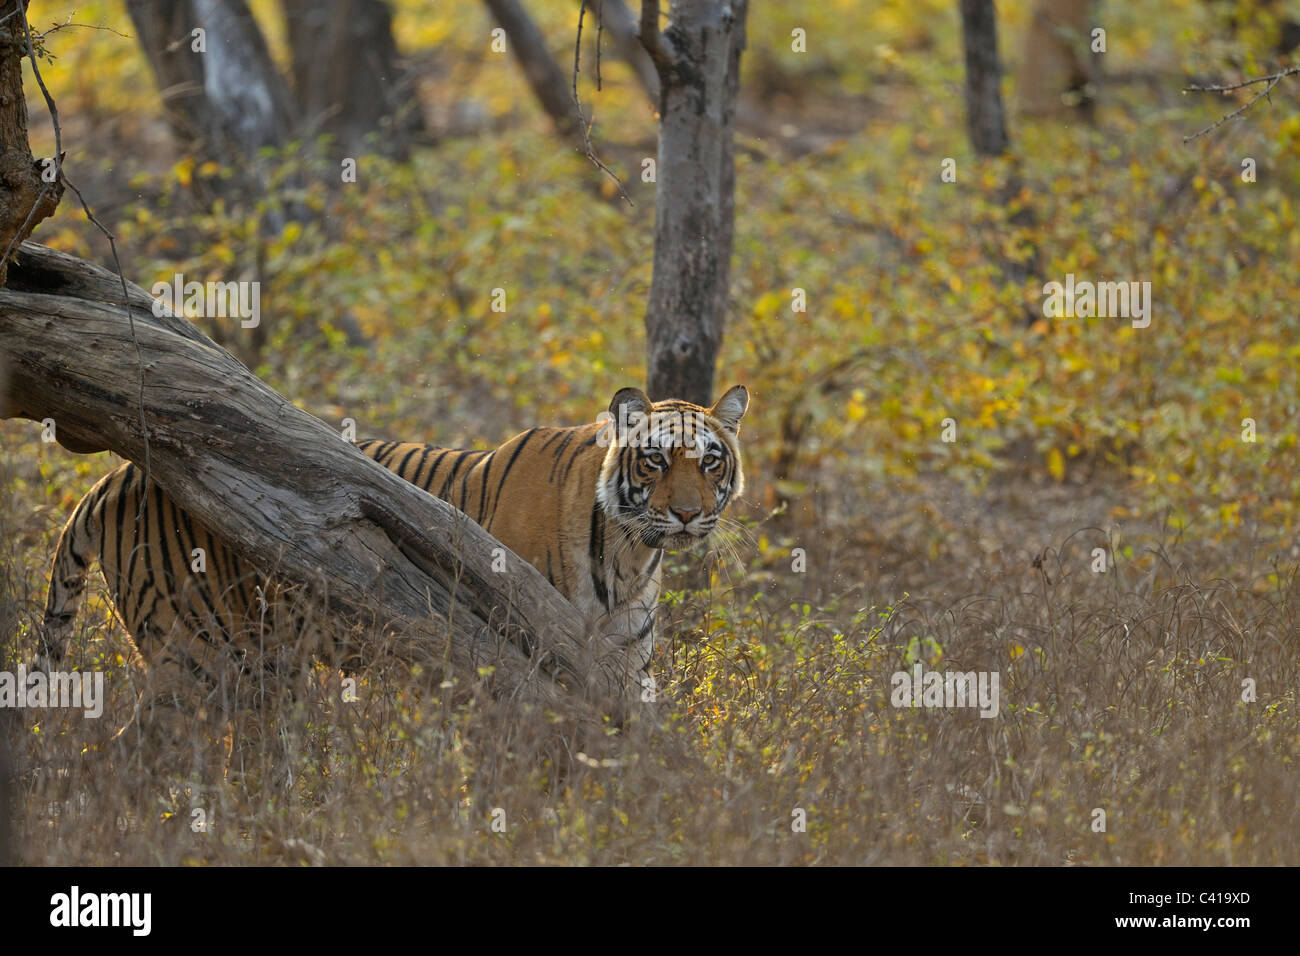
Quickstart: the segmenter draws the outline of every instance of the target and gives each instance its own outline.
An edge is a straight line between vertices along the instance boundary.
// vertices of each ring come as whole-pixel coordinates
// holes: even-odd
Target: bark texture
[[[313,0],[281,0],[291,47],[293,84],[305,134],[311,137],[324,133],[332,134],[343,155],[355,156],[370,148],[397,159],[405,159],[422,123],[412,80],[402,67],[393,34],[391,10],[385,0],[336,0],[327,4]],[[367,137],[378,132],[374,147],[368,145]]]
[[[22,62],[27,53],[23,14],[19,12],[20,0],[5,0],[0,6],[0,65],[0,257],[0,285],[4,284],[9,257],[41,221],[53,214],[62,195],[63,183],[56,174],[52,159],[43,165],[32,157],[28,137],[28,112],[22,84]]]
[[[683,399],[707,406],[712,400],[714,369],[726,325],[734,222],[734,124],[740,60],[745,44],[746,0],[677,0],[672,7],[673,22],[661,32],[658,25],[659,4],[645,0],[642,5],[641,40],[657,69],[661,86],[653,275],[646,315],[648,392],[653,400]]]
[[[181,152],[228,165],[234,160],[252,161],[264,147],[281,148],[293,137],[295,110],[289,88],[275,67],[263,37],[244,0],[127,0],[127,8],[144,52],[155,75],[168,121]],[[194,29],[203,28],[203,52],[195,49]]]
[[[975,152],[982,156],[996,156],[1006,151],[1009,145],[1000,90],[1001,68],[998,52],[996,20],[993,0],[960,0],[966,71],[966,96],[969,136]]]
[[[60,443],[75,451],[110,450],[143,465],[146,441],[141,426],[141,373],[150,474],[173,498],[253,564],[325,594],[332,609],[390,632],[404,658],[469,674],[491,665],[497,692],[550,707],[589,728],[598,726],[597,712],[622,720],[635,705],[640,688],[623,652],[603,639],[590,637],[580,614],[534,568],[509,552],[506,573],[492,571],[493,549],[503,546],[459,511],[399,478],[357,450],[330,427],[284,400],[183,318],[153,315],[151,296],[131,285],[128,316],[117,276],[77,259],[28,242],[0,297],[0,361],[8,387],[0,397],[0,418],[54,419]]]

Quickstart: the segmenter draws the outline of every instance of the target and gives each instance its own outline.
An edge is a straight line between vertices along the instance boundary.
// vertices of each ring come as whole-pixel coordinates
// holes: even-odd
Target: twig
[[[1225,93],[1249,87],[1261,83],[1269,83],[1266,88],[1254,96],[1240,108],[1222,117],[1214,123],[1189,136],[1183,138],[1184,143],[1190,142],[1218,128],[1231,120],[1242,116],[1261,99],[1267,99],[1272,91],[1282,79],[1300,73],[1300,67],[1292,67],[1270,74],[1233,84],[1204,86],[1194,85],[1185,87],[1182,92],[1214,92]]]
[[[129,36],[109,26],[92,24],[78,23],[72,22],[71,17],[75,12],[63,23],[54,23],[50,29],[35,34],[36,38],[42,41],[51,34],[69,27],[77,27],[110,32],[125,39],[133,39]]]
[[[586,157],[595,165],[609,175],[617,185],[621,196],[630,206],[635,206],[618,175],[596,156],[590,136],[591,126],[583,112],[578,95],[578,81],[580,65],[581,38],[585,13],[588,0],[582,0],[580,7],[572,79],[572,100],[578,116],[579,125],[583,138]],[[599,90],[599,45],[601,34],[599,28],[600,17],[598,12],[597,67],[597,85]]]
[[[35,78],[42,93],[50,115],[55,138],[56,181],[63,181],[76,195],[87,219],[99,229],[108,240],[123,294],[123,302],[137,356],[139,375],[139,407],[141,432],[144,445],[144,466],[146,487],[150,476],[150,450],[144,406],[144,364],[129,300],[129,295],[113,235],[94,215],[78,187],[65,175],[62,164],[63,155],[60,124],[57,107],[42,78],[28,20],[25,14],[22,18],[27,51]],[[143,495],[139,506],[143,509],[145,500]],[[47,189],[42,188],[42,197]]]

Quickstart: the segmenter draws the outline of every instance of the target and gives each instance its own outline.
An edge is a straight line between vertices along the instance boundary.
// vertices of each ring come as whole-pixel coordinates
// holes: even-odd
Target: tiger
[[[356,443],[363,453],[409,482],[455,506],[535,568],[602,633],[627,651],[634,672],[647,672],[652,656],[664,550],[688,550],[704,544],[718,527],[727,506],[745,490],[738,429],[750,401],[746,387],[737,384],[708,408],[678,400],[652,402],[640,388],[621,388],[595,422],[571,427],[533,427],[492,450],[453,449],[408,442],[369,440]],[[63,530],[54,556],[42,630],[42,666],[54,669],[63,662],[91,562],[97,560],[119,616],[147,667],[193,678],[213,689],[231,652],[246,656],[266,633],[265,611],[279,593],[277,586],[176,503],[134,463],[128,461],[99,481],[80,501]]]

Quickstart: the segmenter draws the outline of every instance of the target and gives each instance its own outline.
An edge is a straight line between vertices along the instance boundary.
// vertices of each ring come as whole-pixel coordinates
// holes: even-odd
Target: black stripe
[[[492,450],[483,463],[483,472],[480,489],[476,519],[481,523],[484,516],[484,509],[486,502],[487,489],[489,476],[496,450]]]
[[[596,431],[587,440],[583,442],[570,458],[561,476],[560,481],[561,485],[567,483],[569,474],[573,465],[582,454],[585,449],[595,446],[600,432]]]
[[[598,503],[593,504],[591,526],[589,540],[589,551],[590,573],[597,600],[608,610],[608,594],[604,579],[604,514]]]
[[[406,469],[409,462],[414,455],[421,450],[420,445],[413,445],[397,466],[396,468],[389,468],[401,477],[406,478]]]
[[[135,599],[134,609],[130,614],[132,620],[140,622],[141,627],[152,618],[154,609],[159,601],[161,590],[158,586],[155,573],[158,556],[152,545],[150,532],[154,525],[162,524],[159,513],[162,489],[155,481],[143,485],[144,506],[138,513],[137,536],[131,559],[132,570],[137,561],[142,562],[144,580],[141,585],[133,587],[131,596]],[[134,585],[134,574],[129,576]]]
[[[484,451],[476,451],[467,453],[466,457],[468,461],[469,456],[474,456],[474,464],[466,471],[465,476],[461,483],[460,496],[460,501],[457,507],[464,514],[469,485],[469,478],[472,471],[482,459],[483,455],[488,453]]]
[[[446,456],[455,452],[451,449],[444,449],[439,452],[437,457],[434,461],[426,478],[420,485],[427,493],[434,494],[432,487],[433,482],[435,478],[439,467]]]
[[[213,542],[210,535],[204,535],[204,544],[199,544],[199,529],[204,527],[200,524],[196,524],[189,514],[172,503],[179,526],[178,530],[189,536],[190,549],[182,553],[181,560],[189,577],[198,579],[194,581],[199,600],[219,622],[215,595],[226,592],[223,582],[230,579],[230,573],[224,573],[219,565],[220,554],[214,553]],[[206,571],[201,575],[196,575],[191,568],[192,552],[195,547],[204,549]],[[214,576],[218,590],[209,588],[210,575]]]
[[[118,592],[113,595],[123,613],[123,618],[128,629],[132,629],[133,622],[127,613],[126,601],[131,593],[128,583],[130,579],[129,572],[135,556],[135,550],[125,551],[127,537],[124,526],[131,487],[124,487],[119,499],[119,505],[117,518],[118,544]],[[137,506],[136,512],[132,517],[133,527],[142,510]],[[123,476],[124,485],[131,474],[128,470]],[[138,539],[140,529],[135,527],[136,535]]]
[[[537,432],[538,428],[533,428],[524,433],[519,443],[513,452],[497,484],[497,492],[492,505],[491,511],[488,515],[489,520],[495,515],[506,480],[517,459],[524,448]]]
[[[420,461],[409,480],[413,484],[420,486],[420,476],[422,473],[430,455],[436,450],[433,446],[425,445],[422,452]]]
[[[436,496],[444,500],[448,500],[447,495],[456,476],[470,455],[463,453],[458,457],[451,470],[444,482],[440,491]]]
[[[175,583],[172,573],[172,555],[167,540],[167,524],[165,516],[167,503],[160,485],[152,483],[152,504],[149,510],[150,523],[156,525],[154,534],[147,538],[157,554],[147,554],[145,561],[148,578],[147,584],[140,589],[141,595],[153,598],[146,615],[141,607],[141,616],[152,621],[160,604],[170,604],[174,612],[180,617],[180,609],[176,601]],[[156,538],[156,548],[151,544]]]
[[[548,483],[553,483],[560,458],[576,434],[575,430],[570,429],[565,431],[565,435],[563,440],[553,453],[552,467],[548,476]]]

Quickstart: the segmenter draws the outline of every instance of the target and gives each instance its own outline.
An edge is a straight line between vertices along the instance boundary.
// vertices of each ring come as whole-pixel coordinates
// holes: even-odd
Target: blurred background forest
[[[474,826],[427,826],[450,802],[431,767],[452,752],[407,727],[397,748],[354,746],[355,766],[329,784],[307,772],[275,814],[237,790],[219,791],[229,828],[196,847],[190,835],[142,838],[155,823],[50,823],[43,807],[74,804],[68,780],[29,782],[20,832],[60,834],[30,859],[48,861],[438,861],[1297,863],[1300,852],[1293,772],[1300,751],[1297,503],[1300,76],[1216,131],[1183,141],[1250,97],[1181,93],[1182,87],[1254,78],[1291,64],[1298,4],[1172,0],[1097,3],[1089,19],[1107,35],[1090,82],[1043,115],[1019,80],[1034,3],[997,4],[1009,149],[977,157],[967,136],[961,20],[955,0],[763,0],[750,9],[737,112],[735,233],[729,314],[715,385],[747,384],[753,398],[741,435],[750,489],[736,508],[752,529],[700,588],[691,554],[675,557],[659,658],[669,729],[696,764],[669,773],[653,754],[616,781],[597,773],[545,798],[526,777],[497,779],[527,821],[506,843]],[[280,393],[332,425],[354,418],[358,435],[487,448],[532,425],[590,422],[620,386],[645,382],[645,308],[654,249],[654,187],[640,172],[657,147],[654,103],[606,33],[596,90],[594,22],[588,17],[579,92],[599,157],[621,177],[631,203],[544,112],[514,57],[491,50],[492,11],[476,1],[391,0],[392,35],[405,80],[404,114],[368,139],[330,146],[294,139],[264,151],[258,179],[178,147],[124,3],[35,4],[33,27],[75,22],[44,37],[43,77],[59,109],[66,168],[116,240],[125,276],[146,288],[171,278],[261,281],[261,327],[197,320]],[[116,459],[68,454],[26,422],[0,422],[4,585],[22,646],[39,614],[57,534],[76,502]],[[916,662],[1003,673],[1003,717],[891,710],[888,674]],[[1042,317],[1042,284],[1072,275],[1097,281],[1151,281],[1153,321]],[[33,239],[113,268],[105,239],[68,197]],[[571,77],[578,2],[527,0],[555,64]],[[281,4],[249,3],[281,73],[294,78],[313,65],[294,54]],[[28,73],[33,153],[55,153],[45,107]],[[18,743],[40,763],[68,723]],[[808,809],[808,834],[790,833],[794,806]],[[340,182],[340,157],[358,158],[356,182]],[[1258,681],[1258,701],[1242,701],[1242,679]],[[491,311],[493,289],[507,289],[507,311]],[[1096,807],[1109,808],[1109,830],[1093,829]]]

